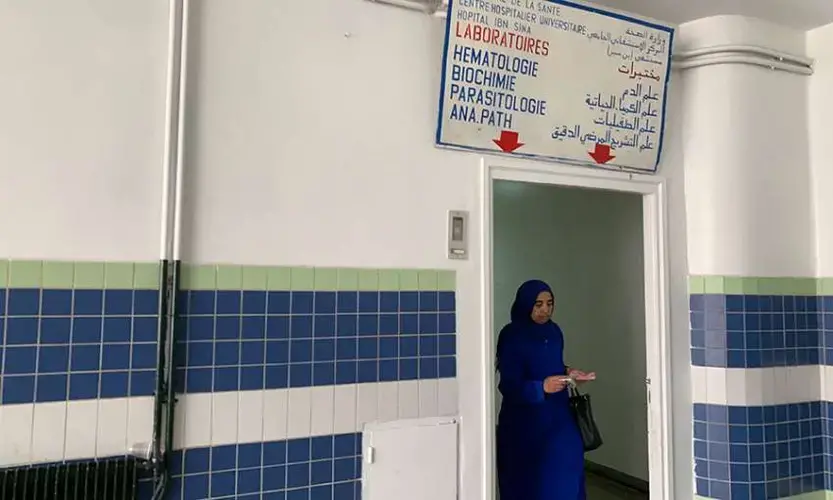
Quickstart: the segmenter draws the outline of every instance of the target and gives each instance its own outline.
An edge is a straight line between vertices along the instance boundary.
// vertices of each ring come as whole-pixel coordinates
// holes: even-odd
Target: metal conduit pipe
[[[176,332],[176,295],[179,287],[182,193],[184,106],[186,87],[187,48],[189,0],[169,0],[169,29],[163,169],[163,197],[160,244],[160,291],[158,307],[158,329],[156,383],[153,410],[153,432],[148,461],[153,470],[155,483],[153,500],[162,500],[166,495],[170,478],[169,467],[169,453],[173,447],[173,428],[176,399],[174,389],[174,351]]]

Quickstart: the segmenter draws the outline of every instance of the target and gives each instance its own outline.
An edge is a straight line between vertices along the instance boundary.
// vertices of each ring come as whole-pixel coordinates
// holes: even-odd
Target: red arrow
[[[589,151],[589,155],[594,159],[597,164],[604,164],[610,161],[616,157],[610,154],[611,149],[609,145],[596,143],[594,151]]]
[[[513,131],[502,130],[499,139],[494,139],[493,141],[503,152],[510,153],[516,150],[525,144],[518,142],[518,133]]]

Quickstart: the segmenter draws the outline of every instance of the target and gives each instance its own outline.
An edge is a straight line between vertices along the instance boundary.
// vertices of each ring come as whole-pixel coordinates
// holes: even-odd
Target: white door
[[[362,499],[367,500],[456,500],[458,481],[458,429],[456,420],[432,418],[400,421],[366,425],[363,431]]]

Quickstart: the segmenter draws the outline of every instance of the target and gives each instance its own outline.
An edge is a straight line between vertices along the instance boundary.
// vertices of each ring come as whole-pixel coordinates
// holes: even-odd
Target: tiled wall
[[[155,382],[159,265],[147,263],[0,261],[0,362],[2,366],[0,381],[0,405],[152,395]]]
[[[827,279],[697,276],[690,278],[690,315],[694,405],[694,442],[696,494],[703,498],[750,500],[761,498],[825,498],[824,490],[833,490],[833,426],[829,425],[829,403],[824,400],[824,365],[833,362],[833,281]]]
[[[358,499],[360,463],[357,441],[364,422],[456,414],[456,303],[454,271],[261,267],[226,265],[184,265],[182,271],[176,351],[177,406],[175,472],[171,498],[203,498]],[[2,261],[0,325],[6,326],[0,347],[0,413],[5,427],[0,432],[0,443],[20,452],[11,458],[0,451],[0,466],[117,454],[141,438],[149,439],[150,405],[154,385],[157,333],[158,265],[142,263],[121,263]],[[56,434],[42,444],[47,429]]]

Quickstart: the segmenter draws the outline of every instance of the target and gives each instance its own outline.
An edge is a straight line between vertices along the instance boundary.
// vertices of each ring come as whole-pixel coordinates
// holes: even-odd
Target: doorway
[[[555,319],[565,332],[565,358],[572,365],[598,374],[598,380],[584,387],[592,398],[597,421],[606,443],[602,448],[588,454],[588,499],[607,500],[646,498],[670,499],[670,422],[667,393],[668,379],[667,327],[662,184],[661,178],[558,167],[538,170],[483,165],[483,232],[484,322],[486,334],[492,337],[484,350],[484,406],[485,424],[484,449],[491,462],[484,465],[488,498],[497,498],[493,438],[500,401],[493,361],[495,337],[508,319],[508,310],[518,286],[527,279],[543,279],[553,287],[556,298]]]

